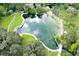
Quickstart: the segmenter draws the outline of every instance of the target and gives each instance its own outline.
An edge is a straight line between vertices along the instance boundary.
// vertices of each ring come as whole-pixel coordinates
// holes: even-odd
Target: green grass
[[[17,12],[15,15],[15,18],[11,24],[10,29],[11,30],[15,29],[17,26],[21,25],[22,21],[23,21],[21,17],[21,13]]]
[[[13,13],[12,15],[4,17],[0,20],[0,27],[5,28],[3,29],[7,29],[9,24],[11,21],[13,17]]]
[[[2,20],[0,21],[0,26],[1,28],[8,29],[8,26],[9,26],[10,22],[12,21],[11,25],[10,26],[9,29],[11,31],[14,30],[19,25],[22,23],[21,13],[18,12],[16,12],[16,14],[14,13],[10,15],[2,18]],[[15,19],[13,20],[13,18]],[[14,18],[15,15],[15,18]],[[13,20],[13,21],[12,21]]]
[[[36,42],[35,38],[32,36],[27,34],[26,36],[26,34],[22,36],[23,40],[22,41],[22,45],[24,46],[28,44],[30,42]]]

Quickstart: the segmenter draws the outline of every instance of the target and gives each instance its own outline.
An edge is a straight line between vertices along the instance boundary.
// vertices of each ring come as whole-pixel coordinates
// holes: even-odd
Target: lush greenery
[[[67,32],[67,34],[64,34],[63,37],[60,38],[63,40],[63,46],[64,52],[63,50],[62,55],[74,55],[78,55],[79,48],[78,50],[79,46],[79,43],[78,45],[79,42],[78,43],[79,40],[79,34],[78,36],[79,32],[79,4],[63,4],[65,5],[61,4],[59,5],[58,6],[60,6],[60,7],[56,9],[56,8],[53,8],[53,12],[54,10],[55,9],[55,11],[58,11],[54,13],[58,14],[56,15],[59,16],[62,20],[63,18],[64,26],[64,30],[68,31]],[[67,53],[68,54],[66,54],[66,53]],[[56,7],[57,7],[57,6],[56,6]]]
[[[8,30],[12,31],[13,30],[22,23],[21,13],[17,12],[16,12],[12,14],[7,16],[2,17],[2,19],[0,21],[0,27],[1,27]],[[10,23],[11,23],[11,24],[10,25]]]
[[[0,29],[0,55],[5,56],[27,56],[36,55],[37,56],[42,55],[46,55],[46,51],[47,51],[38,41],[34,42],[32,41],[28,41],[30,42],[26,44],[28,45],[22,44],[24,43],[23,39],[24,40],[23,38],[19,36],[20,35],[14,32],[7,32],[6,30],[2,29]],[[28,38],[25,38],[30,40],[31,38],[29,35]],[[40,52],[41,52],[41,53],[40,54]]]
[[[9,30],[9,31],[13,31],[20,23],[21,25],[22,20],[20,16],[22,12],[27,13],[27,17],[34,17],[36,13],[40,18],[42,14],[45,13],[50,10],[56,15],[62,19],[64,24],[64,30],[68,32],[67,33],[63,35],[60,39],[62,40],[63,46],[63,50],[61,55],[65,56],[74,55],[72,56],[78,55],[79,57],[79,4],[55,4],[56,3],[51,4],[47,4],[43,3],[44,4],[0,4],[0,28],[4,28],[5,29],[0,29],[0,55],[12,55],[10,56],[15,55],[38,55],[36,56],[41,55],[54,55],[58,53],[54,52],[56,53],[52,52],[52,53],[47,51],[40,43],[36,42],[33,37],[29,37],[28,35],[21,37],[16,33],[12,32],[8,32],[5,30],[8,30],[8,26],[9,26]],[[10,23],[11,23],[10,27],[9,25]],[[23,46],[23,42],[24,44],[25,46]],[[25,17],[26,19],[26,16]],[[26,42],[26,45],[25,44]],[[42,53],[39,53],[40,52]]]

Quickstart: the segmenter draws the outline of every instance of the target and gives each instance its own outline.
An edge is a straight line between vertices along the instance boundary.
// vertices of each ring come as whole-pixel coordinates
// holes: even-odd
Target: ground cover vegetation
[[[67,33],[60,37],[62,38],[60,38],[62,41],[63,47],[62,54],[60,55],[65,56],[79,56],[79,4],[72,4],[74,3],[68,4],[55,4],[57,3],[49,4],[42,3],[40,4],[0,4],[0,55],[5,56],[21,56],[19,55],[26,56],[30,56],[35,55],[33,56],[38,56],[45,55],[43,56],[49,55],[54,56],[52,55],[57,55],[57,52],[51,52],[44,48],[40,42],[35,40],[34,39],[32,36],[26,35],[21,37],[20,35],[12,31],[16,28],[16,27],[22,23],[21,13],[26,13],[28,14],[22,16],[25,18],[30,17],[34,18],[32,17],[35,17],[36,13],[40,18],[42,15],[43,14],[50,10],[57,16],[61,18],[63,20],[64,28],[64,29]],[[8,31],[8,27],[9,25],[9,29]],[[10,22],[12,21],[12,23]],[[11,26],[10,24],[11,23]]]

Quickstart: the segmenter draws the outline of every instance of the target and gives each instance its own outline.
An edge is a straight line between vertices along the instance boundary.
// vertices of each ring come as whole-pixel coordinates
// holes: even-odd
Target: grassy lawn
[[[2,18],[2,20],[0,21],[0,27],[4,28],[4,29],[8,29],[8,26],[9,26],[9,30],[11,31],[11,30],[14,30],[19,25],[22,23],[21,13],[18,12],[16,12],[16,14],[14,13],[8,16]],[[10,22],[12,21],[11,25],[9,26]],[[14,18],[14,16],[16,17]],[[13,18],[14,18],[14,19]],[[13,21],[12,20],[13,20]]]
[[[15,15],[15,17],[11,24],[10,29],[11,30],[15,29],[17,26],[21,25],[22,21],[23,21],[21,17],[21,13],[17,12]]]
[[[14,15],[13,14],[9,16],[7,16],[2,18],[2,20],[0,20],[0,27],[5,28],[3,29],[7,29],[9,24],[11,21]]]
[[[26,36],[26,34],[22,36],[23,40],[22,41],[22,45],[24,45],[24,46],[30,42],[36,42],[35,38],[32,36],[27,34]]]

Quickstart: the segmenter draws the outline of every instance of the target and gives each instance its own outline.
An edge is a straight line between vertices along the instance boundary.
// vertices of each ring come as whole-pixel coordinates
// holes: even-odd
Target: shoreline
[[[55,52],[60,52],[60,48],[61,44],[58,45],[59,49],[54,50],[49,48],[41,41],[40,42],[48,51]],[[21,16],[22,20],[23,20],[21,24],[22,25],[17,26],[14,31],[16,32],[17,28],[23,27],[21,26],[23,25],[25,20],[22,15],[24,14],[28,14],[26,13],[22,13]],[[20,35],[20,36],[25,35],[30,35],[34,37],[36,41],[37,40],[39,39],[34,35],[29,33],[23,33],[21,34]],[[59,54],[58,55],[59,57]]]

